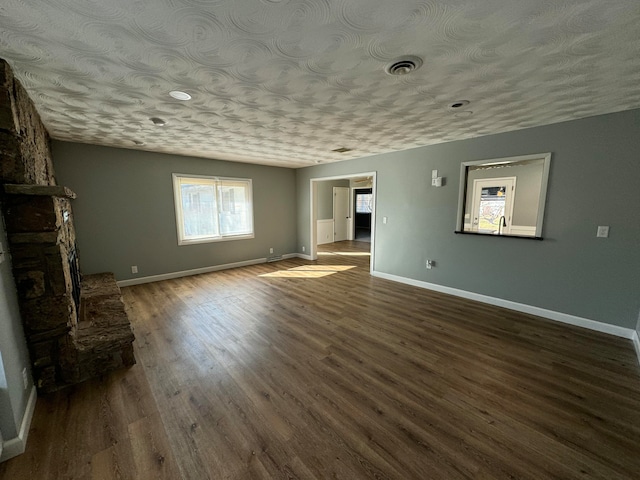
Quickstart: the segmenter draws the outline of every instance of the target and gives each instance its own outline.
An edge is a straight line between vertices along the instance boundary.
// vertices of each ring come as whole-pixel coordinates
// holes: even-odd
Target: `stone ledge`
[[[76,199],[76,195],[73,191],[66,187],[53,185],[52,186],[46,185],[16,184],[4,184],[4,191],[6,194],[17,195],[48,196],[63,197],[72,199]]]
[[[135,364],[132,343],[135,339],[115,277],[112,272],[82,276],[80,314],[77,328],[74,333],[74,343],[77,360],[74,373],[75,381],[81,381],[110,372],[114,370]]]

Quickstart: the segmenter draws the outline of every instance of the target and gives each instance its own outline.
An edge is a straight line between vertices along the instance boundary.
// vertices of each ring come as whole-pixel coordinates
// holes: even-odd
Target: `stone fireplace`
[[[76,197],[70,189],[56,185],[47,133],[34,107],[22,86],[15,80],[7,63],[0,59],[0,174],[2,211],[9,241],[9,248],[23,323],[32,362],[32,374],[40,392],[52,391],[134,363],[132,344],[134,338],[115,279],[111,273],[81,276],[71,201]]]

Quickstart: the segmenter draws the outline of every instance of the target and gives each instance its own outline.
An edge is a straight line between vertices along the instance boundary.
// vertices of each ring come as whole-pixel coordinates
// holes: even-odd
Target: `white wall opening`
[[[312,178],[310,180],[310,247],[309,256],[311,260],[317,260],[318,256],[317,228],[318,220],[317,189],[320,182],[339,180],[347,180],[358,179],[364,177],[371,177],[371,185],[373,197],[371,217],[371,225],[370,272],[374,272],[375,258],[375,239],[376,192],[376,187],[377,183],[376,172],[365,172],[353,174],[336,176]],[[353,238],[351,233],[352,227],[350,224],[349,228],[350,232],[349,239]],[[353,213],[353,206],[351,206],[351,213]]]

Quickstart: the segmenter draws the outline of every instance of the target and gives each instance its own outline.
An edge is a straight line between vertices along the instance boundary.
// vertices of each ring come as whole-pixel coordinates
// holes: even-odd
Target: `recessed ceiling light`
[[[145,142],[140,140],[134,140],[133,143],[138,146],[144,146],[145,144]]]
[[[422,66],[423,62],[421,58],[416,56],[407,56],[392,62],[385,67],[385,72],[390,75],[400,76],[408,74],[416,70]]]
[[[469,105],[470,101],[466,100],[460,100],[455,102],[454,102],[449,105],[449,109],[456,110],[468,105]]]
[[[158,126],[162,126],[166,125],[167,122],[163,119],[158,117],[151,117],[150,119],[153,123],[154,125]]]
[[[331,151],[338,153],[343,153],[351,151],[353,149],[342,147],[340,148],[334,149]]]
[[[170,91],[169,94],[172,98],[183,101],[187,101],[191,99],[191,95],[187,93],[182,91],[174,90],[175,91]]]

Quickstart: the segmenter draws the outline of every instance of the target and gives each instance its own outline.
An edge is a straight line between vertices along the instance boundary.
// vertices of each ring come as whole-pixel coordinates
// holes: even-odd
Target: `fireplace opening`
[[[81,287],[81,276],[79,268],[76,249],[75,244],[70,251],[68,256],[70,273],[72,285],[72,290],[71,292],[74,303],[75,303],[76,310],[78,313],[80,309]]]

